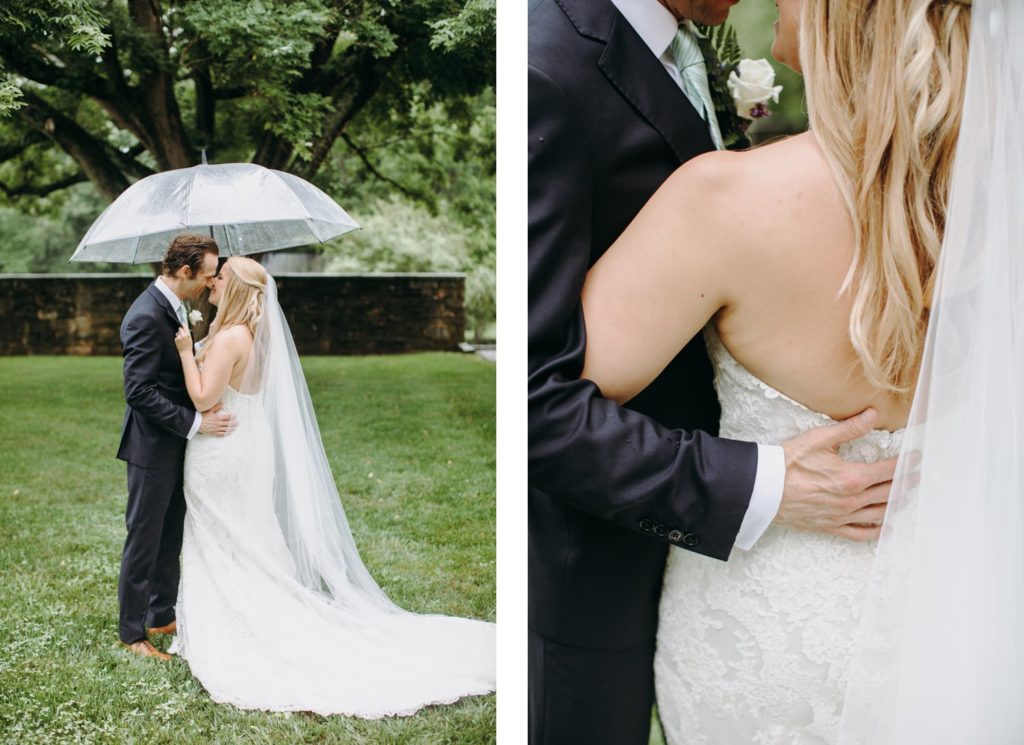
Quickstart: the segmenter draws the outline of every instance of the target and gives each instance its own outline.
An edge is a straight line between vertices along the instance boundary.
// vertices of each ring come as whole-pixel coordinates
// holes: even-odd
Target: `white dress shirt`
[[[154,281],[155,287],[168,299],[176,315],[179,315],[179,310],[182,305],[182,301],[166,284],[163,280],[162,275]],[[192,439],[199,429],[202,422],[202,418],[201,413],[197,411],[194,422],[187,436],[188,440]]]
[[[785,479],[785,456],[781,445],[758,445],[758,458],[756,475],[749,505],[734,543],[735,547],[745,550],[750,550],[776,516],[781,502]],[[683,84],[669,47],[678,30],[679,23],[673,14],[657,0],[611,0],[618,10],[664,67],[671,78],[682,91]]]

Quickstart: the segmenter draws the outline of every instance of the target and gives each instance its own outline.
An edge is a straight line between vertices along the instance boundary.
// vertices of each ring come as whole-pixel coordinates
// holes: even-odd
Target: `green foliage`
[[[417,272],[438,271],[467,273],[465,305],[470,335],[479,341],[492,337],[496,309],[495,265],[492,258],[481,257],[485,252],[478,243],[484,237],[442,213],[436,214],[410,200],[392,196],[377,199],[358,215],[364,230],[348,234],[342,240],[333,242],[324,247],[327,271],[346,272],[380,271],[389,272]]]
[[[21,92],[20,88],[10,76],[0,79],[0,116],[3,116],[19,108],[24,104],[21,101]]]
[[[6,403],[0,425],[0,639],[0,743],[281,743],[384,743],[481,745],[495,742],[495,696],[473,697],[448,706],[431,707],[410,717],[366,721],[343,717],[243,711],[212,702],[181,659],[163,665],[134,658],[117,648],[117,573],[124,533],[125,465],[114,459],[123,411],[120,360],[112,357],[73,358],[23,357],[0,359],[0,395]],[[431,354],[384,357],[303,359],[303,364],[327,453],[360,553],[376,580],[399,605],[412,610],[495,619],[495,471],[494,366],[472,356]]]
[[[109,42],[109,36],[103,31],[104,18],[96,3],[85,0],[50,0],[41,3],[33,0],[6,0],[0,8],[0,26],[25,35],[34,34],[47,37],[50,43],[77,51],[99,54]]]
[[[394,272],[420,272],[427,271],[458,272],[466,269],[470,254],[470,232],[447,217],[432,214],[422,206],[405,199],[391,197],[376,200],[364,211],[359,213],[363,230],[346,235],[344,240],[336,241],[323,247],[328,271],[349,272],[373,271]]]
[[[89,0],[14,0],[0,8],[0,235],[19,237],[19,248],[0,242],[0,267],[67,271],[57,246],[65,243],[69,256],[81,235],[68,231],[69,188],[87,179],[106,201],[149,172],[193,165],[204,148],[213,163],[253,161],[309,178],[363,222],[366,213],[381,236],[392,235],[402,244],[391,249],[376,237],[360,268],[372,271],[414,262],[423,271],[474,271],[471,312],[493,306],[493,275],[495,243],[495,0],[155,0],[143,3]],[[425,244],[415,252],[401,232],[374,216],[385,203],[400,214],[417,214],[419,234],[458,248],[452,258]],[[18,215],[33,215],[40,227],[34,230]],[[346,238],[330,250],[344,251]]]
[[[251,83],[254,78],[261,81],[294,79],[308,68],[310,55],[325,26],[333,20],[334,15],[324,2],[305,2],[291,6],[278,3],[246,0],[193,0],[168,14],[176,24],[171,34],[195,40],[196,44],[179,50],[179,64],[187,65],[197,56],[207,55],[218,62],[218,71],[227,85]]]
[[[0,273],[92,272],[108,270],[150,272],[148,265],[137,266],[84,263],[69,263],[68,259],[79,241],[104,205],[94,190],[88,184],[80,184],[50,197],[50,201],[59,202],[54,208],[57,214],[51,215],[48,207],[37,214],[25,213],[11,207],[0,207],[0,232],[3,236],[3,242],[0,246]]]
[[[735,67],[744,56],[738,41],[737,32],[731,24],[726,23],[718,26],[708,26],[697,23],[697,28],[707,39],[720,63],[729,68]]]
[[[310,58],[327,25],[334,22],[335,13],[322,2],[308,2],[292,5],[275,2],[251,2],[247,0],[198,0],[182,5],[172,17],[177,25],[171,31],[186,42],[180,49],[175,45],[172,57],[181,68],[209,67],[215,89],[243,89],[247,92],[229,112],[229,118],[243,117],[261,125],[250,130],[254,140],[266,132],[279,136],[295,147],[295,158],[308,161],[312,142],[323,128],[325,119],[333,106],[331,97],[323,92],[302,90],[295,85],[310,66]],[[188,112],[195,106],[187,84],[180,93]]]
[[[448,51],[481,49],[486,51],[488,57],[493,59],[495,48],[495,0],[468,0],[457,16],[429,23],[434,32],[431,42],[432,47],[440,47]]]
[[[496,135],[494,90],[490,88],[475,96],[436,101],[423,86],[409,89],[407,99],[393,112],[373,110],[353,125],[349,137],[335,146],[338,168],[320,182],[356,211],[366,203],[395,196],[396,190],[433,213],[446,213],[463,225],[476,231],[484,244],[478,251],[479,256],[493,255],[495,218],[495,186],[496,158],[494,146]],[[389,177],[390,181],[379,178],[374,171]]]
[[[324,247],[329,271],[458,271],[467,273],[466,315],[473,337],[480,340],[494,337],[489,328],[495,320],[495,196],[495,96],[491,88],[476,96],[433,102],[426,89],[413,89],[400,114],[369,115],[354,123],[349,137],[335,146],[337,169],[317,183],[336,196],[365,229]],[[364,158],[395,183],[375,177]]]
[[[19,42],[44,39],[55,49],[64,49],[85,54],[98,55],[109,43],[109,36],[103,29],[105,21],[96,4],[87,0],[51,0],[47,3],[34,0],[6,0],[0,7],[0,27],[5,35]],[[23,81],[17,76],[11,74],[12,68],[0,55],[0,117],[7,116],[23,106],[22,95]]]
[[[698,44],[707,63],[707,75],[710,98],[716,114],[723,145],[728,149],[736,147],[742,148],[747,146],[746,133],[749,124],[738,115],[734,99],[728,87],[728,80],[735,67],[742,58],[742,53],[738,44],[735,30],[729,25],[712,26],[696,25]]]

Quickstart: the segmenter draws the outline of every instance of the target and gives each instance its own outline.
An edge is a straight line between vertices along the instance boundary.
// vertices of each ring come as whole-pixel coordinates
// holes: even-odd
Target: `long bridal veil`
[[[274,279],[268,278],[250,360],[240,391],[256,399],[265,422],[250,469],[237,477],[245,494],[269,496],[249,501],[266,506],[266,519],[248,522],[254,526],[244,537],[247,561],[261,566],[267,581],[246,586],[262,594],[267,616],[259,620],[260,642],[279,669],[273,683],[281,691],[268,693],[263,686],[248,698],[228,694],[226,699],[249,708],[296,709],[370,717],[410,714],[425,705],[450,702],[463,696],[487,693],[495,689],[495,624],[471,619],[407,612],[391,602],[373,579],[359,555],[337,491],[292,336],[279,303]],[[234,680],[220,686],[229,689]]]
[[[288,325],[279,304],[274,279],[268,277],[261,316],[242,390],[260,394],[271,433],[274,457],[273,503],[294,565],[296,577],[304,587],[318,593],[338,607],[361,611],[368,607],[390,612],[399,610],[382,592],[365,567],[358,552],[331,473],[301,366]]]
[[[966,95],[936,292],[919,383],[883,529],[853,661],[839,741],[843,745],[1012,745],[1024,742],[1024,158],[1020,130],[1024,117],[1024,4],[1018,0],[974,0]]]

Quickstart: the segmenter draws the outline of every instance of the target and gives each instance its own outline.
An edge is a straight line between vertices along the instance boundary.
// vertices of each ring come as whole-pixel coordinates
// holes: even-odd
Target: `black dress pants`
[[[647,745],[654,698],[654,679],[653,674],[654,640],[631,648],[614,650],[579,648],[557,644],[530,630],[529,635],[529,745],[562,745],[578,743],[590,745]]]
[[[146,638],[146,626],[164,626],[174,620],[180,572],[179,558],[182,542],[185,507],[183,488],[183,465],[173,469],[147,469],[128,463],[127,476],[129,492],[126,513],[127,535],[123,550],[118,589],[120,610],[119,633],[121,641],[129,644]]]

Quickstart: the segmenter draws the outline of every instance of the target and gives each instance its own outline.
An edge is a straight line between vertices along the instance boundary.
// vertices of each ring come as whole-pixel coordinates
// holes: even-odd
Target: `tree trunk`
[[[106,199],[113,201],[129,184],[122,172],[115,164],[106,145],[96,139],[72,120],[54,109],[33,93],[24,91],[25,104],[18,112],[19,116],[31,126],[44,134],[72,157],[81,167],[84,173]]]
[[[323,133],[314,141],[309,161],[301,164],[296,164],[295,173],[309,179],[320,169],[338,138],[352,119],[363,109],[380,87],[385,77],[388,62],[367,55],[353,61],[347,76],[334,79],[326,76],[322,78],[322,84],[331,87],[321,92],[332,97],[336,104],[336,110],[328,118],[325,124]]]
[[[149,132],[152,145],[150,151],[162,170],[167,170],[188,167],[194,164],[195,159],[187,138],[174,92],[174,79],[165,63],[142,71],[143,80],[137,91],[146,119],[144,128]],[[132,18],[138,27],[149,36],[161,56],[161,62],[165,62],[168,51],[167,39],[164,35],[159,4],[156,0],[130,0],[129,7]]]
[[[213,154],[216,100],[209,67],[193,68],[192,77],[195,88],[196,105],[195,118],[195,125],[201,139],[198,145],[207,152],[208,159],[213,160]]]

